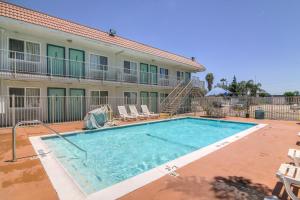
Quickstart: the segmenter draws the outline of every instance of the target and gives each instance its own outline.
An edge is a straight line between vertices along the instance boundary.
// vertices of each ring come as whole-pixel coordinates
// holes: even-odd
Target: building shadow
[[[214,178],[214,181],[210,184],[212,184],[212,189],[215,193],[215,197],[219,199],[238,200],[260,200],[264,199],[264,197],[269,195],[272,191],[271,189],[266,186],[262,184],[256,183],[254,183],[249,179],[243,177],[235,176],[223,177],[219,176]]]

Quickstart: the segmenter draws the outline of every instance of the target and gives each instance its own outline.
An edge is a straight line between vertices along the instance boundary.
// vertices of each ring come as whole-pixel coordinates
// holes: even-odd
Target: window
[[[104,56],[97,55],[91,54],[90,57],[90,63],[92,68],[99,70],[103,70],[107,71],[108,69],[108,58]]]
[[[129,74],[136,74],[137,72],[137,63],[128,61],[124,61],[124,73]]]
[[[40,103],[40,89],[38,88],[12,88],[14,87],[10,88],[9,89],[10,103],[10,107],[12,107],[12,103],[13,99],[12,100],[12,95],[15,95],[15,100],[14,98],[15,103],[14,106],[17,107],[26,107],[28,108],[39,107]]]
[[[177,80],[183,80],[184,78],[184,72],[177,71]]]
[[[108,104],[108,91],[91,91],[91,105],[99,105]]]
[[[166,97],[170,94],[164,93],[160,93],[160,102],[164,101],[166,99],[164,98],[168,98]]]
[[[166,79],[168,79],[168,69],[162,68],[160,68],[160,77]]]
[[[10,52],[9,57],[12,58],[16,59],[29,61],[32,62],[40,62],[40,44],[27,41],[18,40],[14,39],[9,39],[9,48]]]
[[[124,92],[124,104],[137,104],[137,93],[135,92]]]

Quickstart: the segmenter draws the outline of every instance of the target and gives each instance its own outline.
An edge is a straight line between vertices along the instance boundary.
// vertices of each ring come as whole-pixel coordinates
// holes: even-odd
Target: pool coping
[[[228,137],[202,148],[184,155],[147,171],[125,180],[103,189],[90,194],[86,194],[68,172],[58,159],[53,155],[44,142],[42,138],[52,137],[56,134],[50,134],[42,136],[35,136],[28,138],[41,161],[41,162],[48,176],[60,199],[70,199],[74,200],[85,199],[89,200],[104,199],[117,199],[162,177],[169,174],[176,174],[176,169],[180,168],[197,160],[242,138],[268,125],[266,124],[247,123],[238,121],[213,119],[200,117],[193,117],[190,116],[186,117],[179,117],[168,119],[156,120],[123,125],[110,128],[105,128],[101,130],[112,129],[145,124],[154,123],[179,119],[186,118],[204,119],[207,120],[249,124],[257,124],[252,127]],[[73,131],[60,134],[65,135],[99,131],[100,130],[89,130],[85,131],[79,130],[81,131]],[[42,153],[47,152],[49,153]]]

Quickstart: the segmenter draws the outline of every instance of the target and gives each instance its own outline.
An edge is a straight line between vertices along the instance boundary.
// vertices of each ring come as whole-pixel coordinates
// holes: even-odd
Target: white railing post
[[[16,68],[17,62],[16,59],[17,61],[16,55],[17,55],[15,51],[14,53],[14,77],[16,77]]]
[[[14,127],[15,123],[15,118],[16,120],[15,115],[15,95],[12,95],[12,103],[11,107],[12,117],[12,124]]]
[[[81,120],[83,120],[83,96],[80,96],[81,102],[81,108],[80,113],[81,111]]]
[[[50,76],[52,79],[52,68],[53,58],[51,56],[49,60],[50,72]]]

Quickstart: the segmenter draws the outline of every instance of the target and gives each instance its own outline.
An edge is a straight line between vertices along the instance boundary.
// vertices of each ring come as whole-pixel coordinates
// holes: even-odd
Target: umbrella
[[[231,94],[231,92],[222,88],[217,87],[208,92],[205,96],[211,96],[226,95]]]

